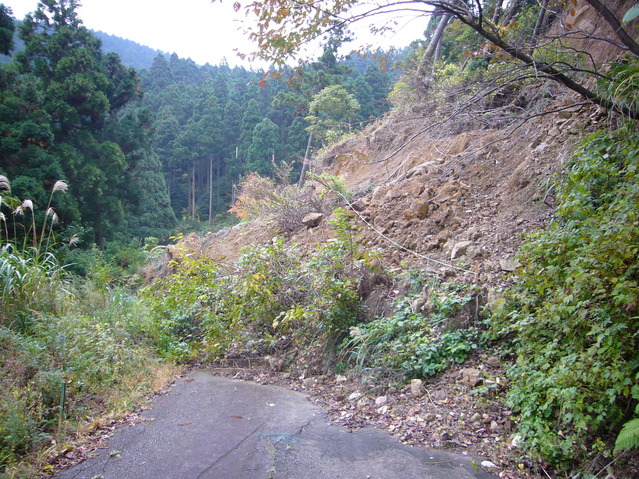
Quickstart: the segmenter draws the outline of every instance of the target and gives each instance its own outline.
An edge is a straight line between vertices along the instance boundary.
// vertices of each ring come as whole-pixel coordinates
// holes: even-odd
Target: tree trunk
[[[216,179],[217,177],[216,186],[216,207],[220,207],[220,203],[221,173],[222,166],[221,164],[221,160],[218,160],[216,170]]]
[[[496,25],[498,24],[499,18],[500,16],[503,3],[503,0],[497,0],[495,7],[495,8],[492,19],[492,23]]]
[[[507,11],[501,23],[502,26],[508,26],[508,25],[512,20],[519,9],[520,6],[522,2],[522,0],[514,0],[513,2]]]
[[[307,166],[307,164],[309,160],[309,153],[313,135],[310,131],[304,158],[298,184],[298,188],[302,187],[304,183]]]
[[[104,234],[101,228],[97,228],[94,235],[95,237],[95,242],[97,246],[100,250],[104,250],[105,248]]]
[[[195,166],[194,164],[192,168],[191,189],[191,203],[192,207],[191,212],[191,219],[195,220],[196,214],[196,179]]]
[[[546,13],[549,0],[544,0],[541,7],[532,35],[531,41],[530,52],[531,52],[535,49],[539,35],[543,28]]]
[[[435,72],[435,68],[437,63],[441,58],[441,47],[442,43],[441,38],[440,40],[437,44],[433,57],[432,64],[432,76],[434,76]]]
[[[598,0],[586,0],[586,2],[592,6],[606,21],[610,25],[617,36],[623,43],[633,54],[639,56],[639,45],[623,28],[621,24],[613,12],[610,10]]]
[[[495,33],[486,30],[480,23],[473,21],[473,19],[457,13],[456,17],[462,22],[470,27],[482,36],[508,54],[524,63],[526,65],[533,68],[537,71],[543,73],[552,80],[562,84],[587,99],[607,109],[616,111],[632,119],[639,119],[639,110],[621,105],[616,104],[609,100],[600,96],[591,90],[561,72],[548,63],[537,61],[521,48],[509,43]]]
[[[212,223],[213,199],[213,155],[209,155],[209,166],[208,185],[209,200],[208,223],[210,227]]]
[[[426,94],[430,87],[430,83],[432,79],[432,75],[429,71],[428,66],[439,45],[441,42],[445,28],[452,17],[452,13],[445,13],[442,17],[425,52],[422,56],[417,72],[417,86],[419,93]]]

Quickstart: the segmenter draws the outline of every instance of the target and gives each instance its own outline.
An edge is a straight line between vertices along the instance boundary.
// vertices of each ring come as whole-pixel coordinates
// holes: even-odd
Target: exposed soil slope
[[[547,224],[554,208],[552,178],[569,156],[576,143],[596,127],[603,116],[595,106],[579,106],[534,118],[515,131],[491,130],[472,130],[438,138],[419,133],[429,126],[429,119],[395,114],[371,126],[361,134],[330,149],[320,159],[322,171],[343,177],[348,189],[356,193],[351,206],[360,228],[360,241],[368,247],[382,248],[389,267],[398,266],[403,260],[413,266],[444,277],[461,276],[466,281],[493,285],[504,272],[511,270],[513,265],[508,261],[516,251],[526,233]],[[243,244],[268,242],[277,232],[269,222],[253,222],[229,228],[202,238],[192,235],[181,242],[181,247],[192,253],[205,255],[222,262],[233,262]],[[310,247],[329,239],[330,232],[325,220],[316,228],[303,227],[288,236],[291,241]],[[559,105],[569,105],[573,98],[566,94],[554,98]]]

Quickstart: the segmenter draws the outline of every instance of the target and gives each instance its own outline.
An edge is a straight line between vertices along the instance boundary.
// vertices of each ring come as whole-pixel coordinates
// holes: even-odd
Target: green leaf
[[[633,20],[638,17],[639,17],[639,5],[635,5],[628,10],[623,17],[622,21],[623,23],[627,23]]]
[[[616,440],[614,451],[615,453],[619,451],[626,450],[639,447],[639,418],[635,418],[626,423],[625,423]]]

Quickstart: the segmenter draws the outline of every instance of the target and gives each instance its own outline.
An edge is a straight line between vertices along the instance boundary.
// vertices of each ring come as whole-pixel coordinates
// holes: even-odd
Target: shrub
[[[639,401],[638,371],[639,367],[638,343],[639,317],[637,313],[639,285],[639,177],[636,172],[639,156],[639,135],[630,127],[609,134],[598,133],[588,138],[574,156],[558,186],[559,206],[552,226],[532,234],[518,256],[524,268],[514,287],[507,293],[505,303],[492,319],[494,333],[509,338],[517,360],[508,373],[513,382],[507,399],[519,416],[519,429],[525,439],[525,447],[557,466],[566,465],[583,453],[582,445],[605,430],[617,430]]]
[[[175,273],[146,288],[143,294],[152,306],[154,313],[161,319],[166,354],[187,357],[202,347],[209,355],[216,356],[240,352],[263,353],[293,346],[319,349],[330,354],[338,339],[346,334],[349,327],[360,321],[362,308],[359,294],[357,269],[365,266],[350,242],[338,238],[312,252],[305,252],[295,245],[286,246],[281,238],[276,237],[269,244],[248,246],[231,270],[227,270],[206,259],[193,260],[185,256]]]
[[[11,244],[5,244],[0,250],[0,281],[2,285],[2,300],[0,304],[0,324],[4,324],[22,331],[26,331],[32,323],[34,311],[44,311],[54,313],[60,310],[63,298],[66,293],[64,279],[64,270],[51,253],[40,253],[34,248],[20,251]]]
[[[65,432],[78,428],[91,415],[107,411],[117,414],[128,410],[137,401],[157,387],[156,379],[173,371],[172,366],[165,367],[155,361],[153,347],[160,343],[162,328],[151,320],[147,310],[125,290],[114,287],[118,275],[137,260],[138,256],[131,248],[116,251],[117,267],[103,258],[103,252],[95,249],[82,257],[90,278],[82,279],[71,277],[52,252],[57,249],[51,227],[57,218],[49,206],[42,226],[37,229],[32,203],[27,200],[20,202],[5,194],[0,200],[0,209],[10,206],[14,215],[13,226],[24,219],[23,238],[18,242],[17,227],[11,237],[4,213],[0,211],[1,231],[4,243],[0,248],[0,279],[2,291],[0,306],[0,475],[8,477],[35,477],[34,471],[23,461],[46,447],[51,451],[64,446]],[[68,420],[59,422],[64,415],[60,409],[62,385],[67,389]],[[8,180],[0,174],[0,190],[9,190]],[[65,182],[56,182],[52,194],[66,189]]]
[[[46,439],[42,426],[55,415],[55,386],[51,387],[51,376],[40,373],[52,367],[51,360],[47,356],[45,348],[38,341],[23,335],[4,326],[0,326],[0,408],[0,472],[3,465],[14,462],[21,456],[33,450],[43,443]]]
[[[118,414],[126,412],[146,395],[158,386],[158,379],[174,372],[171,364],[163,365],[154,360],[154,348],[158,341],[158,327],[143,306],[133,296],[122,290],[95,289],[90,282],[76,281],[68,285],[70,295],[66,297],[64,314],[54,314],[33,310],[30,326],[26,332],[0,325],[0,474],[21,467],[20,462],[42,447],[50,447],[54,437],[64,444],[65,432],[78,430],[88,417],[95,417],[102,413]],[[61,387],[66,382],[66,402],[67,416],[60,430],[58,425]]]
[[[244,220],[254,219],[258,218],[274,222],[280,232],[285,233],[294,231],[302,227],[302,219],[308,212],[321,212],[328,215],[340,201],[339,195],[326,190],[318,194],[315,190],[315,186],[308,186],[301,190],[294,185],[284,184],[278,184],[272,179],[260,176],[256,173],[249,173],[242,181],[237,199],[229,211]],[[331,184],[340,185],[339,181],[333,177]],[[328,180],[328,176],[322,176],[323,180]],[[341,185],[341,191],[345,191]]]

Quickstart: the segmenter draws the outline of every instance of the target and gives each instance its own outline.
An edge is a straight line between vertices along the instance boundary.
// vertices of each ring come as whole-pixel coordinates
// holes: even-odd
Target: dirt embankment
[[[569,107],[582,99],[555,84],[546,83],[517,93],[533,115],[529,120],[507,126],[496,124],[490,129],[460,120],[435,128],[432,112],[421,104],[401,112],[395,111],[350,140],[335,146],[318,158],[315,170],[344,177],[348,189],[355,192],[354,213],[361,227],[362,243],[383,249],[391,267],[405,262],[438,275],[491,285],[515,266],[510,260],[525,234],[546,224],[554,208],[552,177],[566,161],[578,141],[605,121],[605,114],[596,106]],[[561,24],[557,21],[546,35],[570,37],[577,49],[587,52],[592,64],[600,64],[624,53],[614,42],[580,38],[579,31],[588,31],[597,37],[617,38],[605,20],[585,3],[565,9]],[[241,225],[201,238],[191,235],[180,243],[187,252],[209,256],[218,261],[232,263],[243,244],[268,242],[277,232],[273,225],[262,221]],[[297,231],[287,235],[291,241],[312,247],[331,236],[324,220],[319,226],[308,229],[301,224]],[[614,11],[623,13],[635,3],[631,0],[611,0],[605,4]],[[511,101],[505,88],[502,101]],[[173,247],[168,253],[179,256]],[[633,32],[635,22],[627,28]]]
[[[346,205],[359,227],[358,239],[366,248],[380,248],[387,269],[419,269],[444,279],[467,282],[498,291],[518,264],[512,259],[528,233],[548,224],[555,207],[553,176],[561,170],[579,141],[595,130],[606,126],[607,115],[595,105],[574,105],[581,99],[557,87],[544,85],[550,92],[527,120],[512,123],[506,128],[455,124],[449,129],[433,129],[433,115],[419,108],[390,114],[350,140],[332,147],[316,160],[315,171],[341,176],[355,197]],[[284,374],[277,369],[264,372],[242,369],[239,377],[283,384],[306,391],[330,410],[338,422],[353,427],[366,423],[383,427],[412,444],[453,447],[488,455],[498,467],[500,477],[542,477],[541,471],[518,455],[512,438],[514,430],[509,412],[499,399],[505,389],[504,365],[498,358],[478,355],[462,367],[480,371],[486,384],[500,385],[488,396],[469,393],[475,386],[464,384],[462,368],[450,370],[426,383],[426,394],[414,398],[409,389],[382,388],[336,377],[325,377],[316,371],[307,370]],[[273,223],[261,221],[244,224],[202,237],[188,236],[179,247],[191,254],[207,256],[230,266],[243,245],[267,243],[277,233]],[[332,234],[325,217],[317,226],[305,226],[285,235],[289,241],[311,248],[328,240]],[[591,19],[580,6],[572,15],[583,23]],[[528,91],[528,105],[541,92]],[[177,259],[182,253],[172,246],[168,253]],[[610,53],[591,51],[598,59]]]
[[[360,135],[330,149],[319,161],[324,172],[343,177],[349,190],[355,193],[350,208],[359,228],[359,241],[367,247],[383,249],[388,268],[395,268],[402,264],[447,278],[484,284],[495,284],[500,277],[514,268],[512,257],[528,232],[547,224],[554,209],[552,177],[568,159],[576,143],[604,120],[601,112],[594,106],[578,106],[535,118],[515,130],[486,129],[469,131],[436,138],[420,132],[428,127],[428,119],[394,115],[371,126]],[[231,263],[245,244],[268,242],[277,232],[272,224],[263,221],[243,224],[201,237],[190,235],[181,242],[180,247],[191,253],[208,256],[219,262]],[[288,235],[290,241],[309,247],[325,241],[332,235],[325,219],[316,227],[309,228],[301,224],[297,231]],[[556,99],[559,105],[570,104],[571,98],[567,95]],[[170,247],[170,253],[176,254],[176,247]]]

